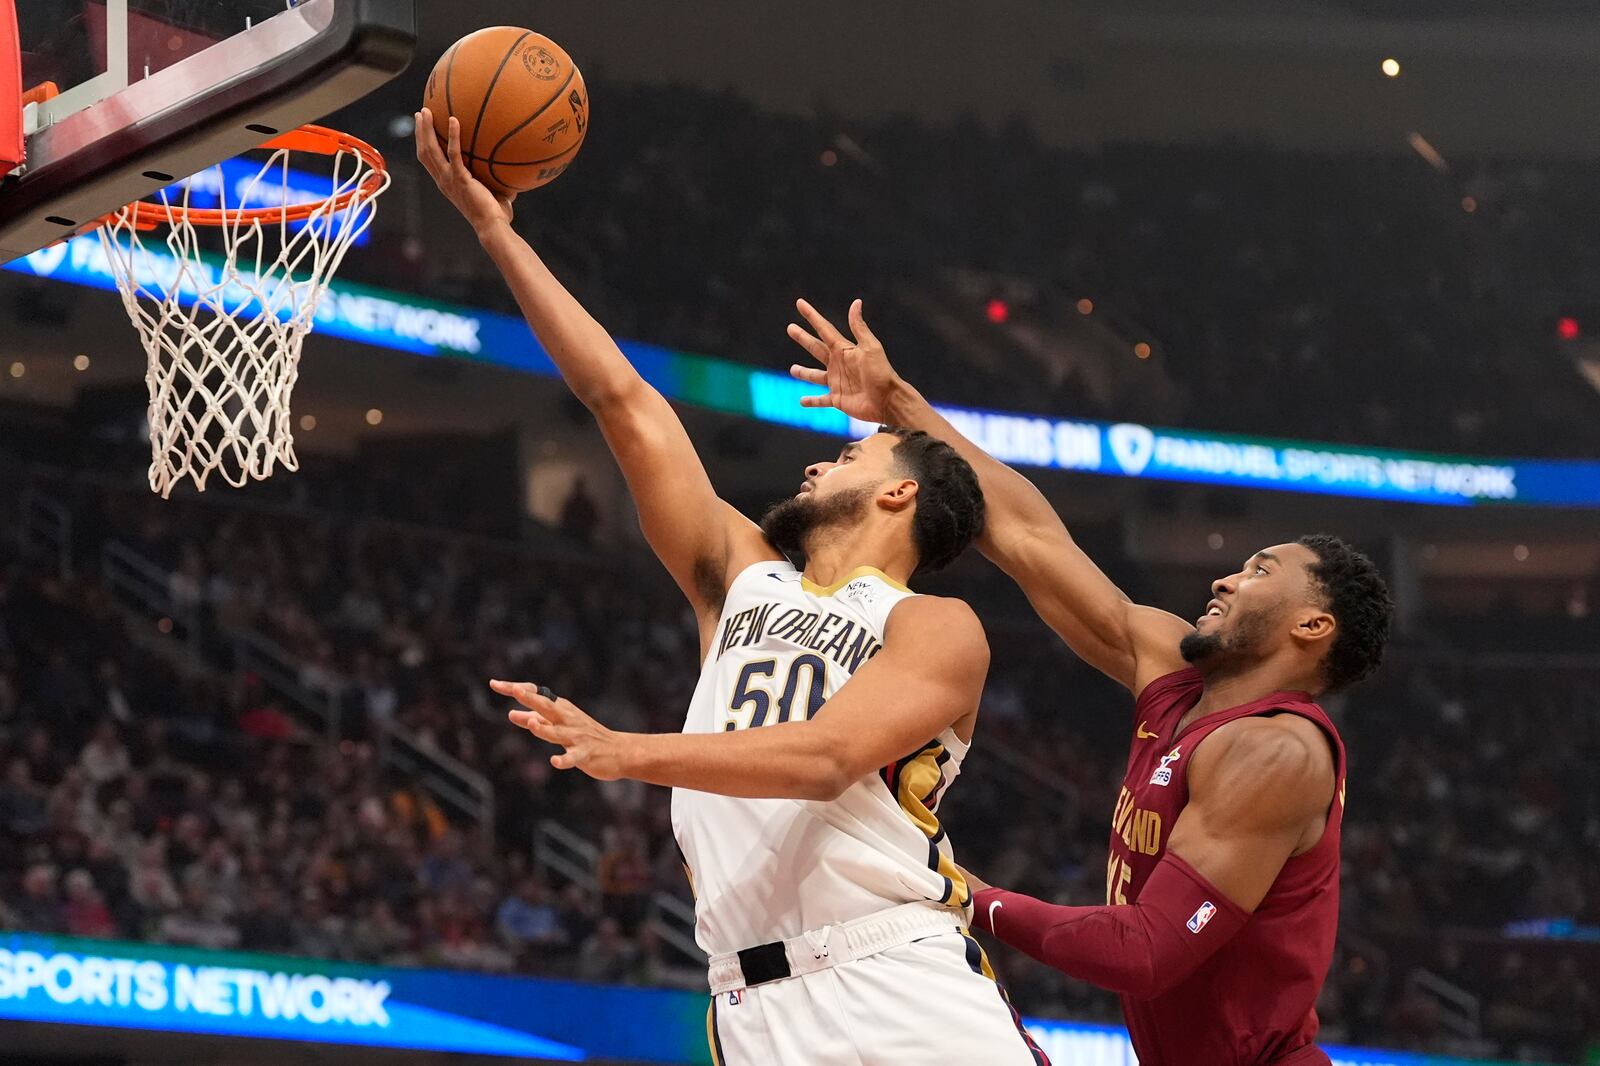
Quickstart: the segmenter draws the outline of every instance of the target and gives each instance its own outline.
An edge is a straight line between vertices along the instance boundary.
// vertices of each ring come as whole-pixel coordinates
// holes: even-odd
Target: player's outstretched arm
[[[684,428],[668,402],[632,366],[603,327],[572,296],[525,241],[511,228],[512,202],[496,196],[470,173],[461,158],[459,121],[450,118],[448,145],[439,146],[431,116],[424,110],[417,118],[417,155],[443,193],[466,218],[500,270],[529,323],[575,395],[592,411],[630,486],[647,540],[701,615],[702,631],[715,626],[729,578],[749,563],[778,556],[754,524],[718,498]]]
[[[1306,720],[1289,716],[1243,720],[1224,727],[1198,749],[1189,770],[1190,800],[1173,829],[1166,854],[1148,879],[1136,903],[1093,907],[1057,906],[967,879],[974,888],[974,925],[1070,976],[1143,999],[1157,996],[1181,983],[1243,928],[1291,857],[1312,847],[1323,833],[1336,798],[1332,755],[1319,730]]]
[[[629,734],[609,730],[567,701],[540,695],[536,685],[491,681],[494,692],[516,699],[524,709],[510,711],[511,722],[564,749],[550,760],[557,769],[576,768],[597,779],[631,778],[653,784],[748,798],[785,798],[832,801],[858,780],[919,750],[945,729],[955,726],[960,735],[970,736],[989,662],[988,644],[980,622],[967,604],[949,599],[918,597],[902,601],[890,614],[881,651],[863,666],[808,720],[706,734]]]
[[[827,394],[803,399],[805,406],[833,406],[858,419],[896,424],[926,431],[954,446],[977,472],[986,502],[986,522],[978,547],[1020,586],[1040,616],[1080,657],[1137,694],[1152,680],[1183,666],[1176,647],[1190,625],[1169,613],[1135,604],[1081,550],[1054,509],[1030,481],[968,440],[891,367],[881,344],[866,325],[860,299],[852,304],[848,318],[853,337],[848,338],[803,299],[796,305],[815,333],[791,323],[787,332],[821,367],[791,366],[795,378],[827,388]]]

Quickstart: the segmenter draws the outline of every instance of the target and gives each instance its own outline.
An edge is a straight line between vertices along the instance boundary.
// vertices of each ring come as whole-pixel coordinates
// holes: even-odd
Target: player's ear
[[[1292,633],[1294,639],[1304,644],[1325,647],[1335,634],[1337,626],[1336,620],[1328,611],[1308,607],[1297,617]]]
[[[878,497],[881,504],[892,510],[899,511],[915,503],[919,487],[915,480],[907,478],[888,483],[880,492]]]

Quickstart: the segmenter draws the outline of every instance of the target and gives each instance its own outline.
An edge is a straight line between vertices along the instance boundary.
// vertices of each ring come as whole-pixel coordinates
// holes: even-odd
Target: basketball
[[[511,195],[546,185],[567,169],[584,141],[588,122],[588,95],[582,75],[560,45],[537,33],[513,27],[490,27],[463,37],[442,55],[427,82],[424,105],[430,110],[440,141],[447,139],[449,116],[458,118],[464,162],[478,179],[498,194]]]

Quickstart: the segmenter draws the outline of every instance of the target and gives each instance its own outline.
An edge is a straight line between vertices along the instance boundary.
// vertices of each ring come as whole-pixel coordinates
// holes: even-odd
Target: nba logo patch
[[[1170,785],[1173,775],[1172,764],[1181,758],[1181,748],[1175,747],[1170,753],[1161,757],[1159,766],[1150,779],[1149,784],[1164,787]]]
[[[728,1006],[736,1006],[742,1003],[742,989],[738,989],[728,992]]]
[[[1198,934],[1212,918],[1216,912],[1215,906],[1209,901],[1205,901],[1190,918],[1186,924],[1191,933]]]

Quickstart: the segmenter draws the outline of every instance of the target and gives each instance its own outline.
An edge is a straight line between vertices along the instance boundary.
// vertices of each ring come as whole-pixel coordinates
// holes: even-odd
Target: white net
[[[152,460],[149,472],[150,487],[164,498],[187,476],[201,492],[214,472],[235,488],[269,477],[278,465],[297,470],[290,405],[303,343],[315,324],[318,307],[345,254],[375,218],[376,198],[389,185],[387,170],[352,147],[342,145],[326,158],[327,196],[319,185],[315,207],[287,213],[306,217],[291,221],[283,210],[261,209],[261,203],[288,205],[304,200],[305,172],[290,169],[291,147],[277,147],[254,174],[229,173],[220,165],[160,193],[157,202],[124,210],[98,230],[126,309],[138,330],[148,358],[147,382]],[[218,208],[190,211],[190,197],[203,188],[219,199]]]

